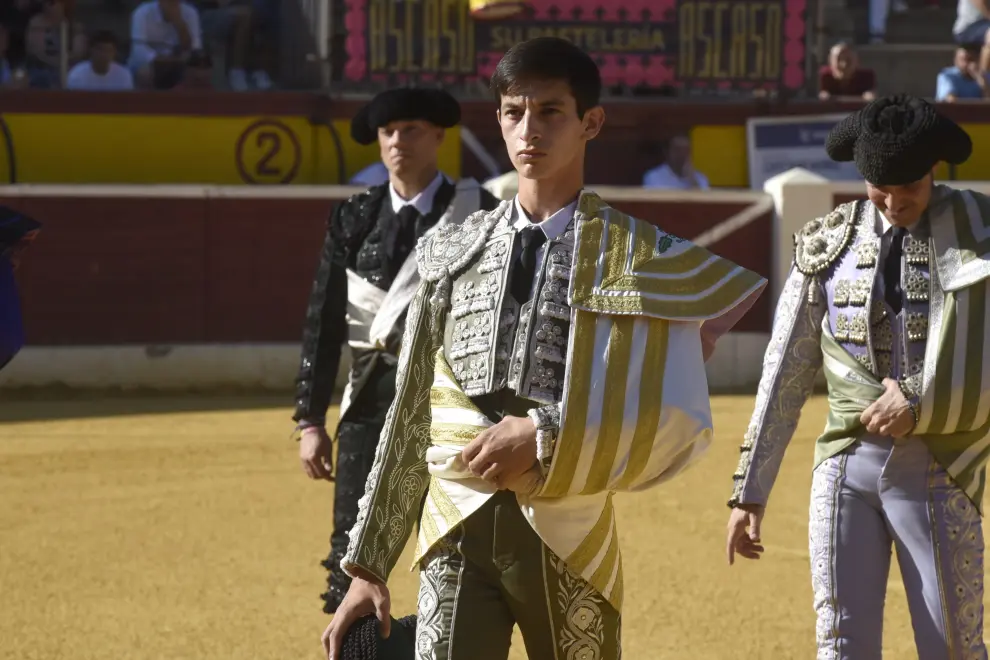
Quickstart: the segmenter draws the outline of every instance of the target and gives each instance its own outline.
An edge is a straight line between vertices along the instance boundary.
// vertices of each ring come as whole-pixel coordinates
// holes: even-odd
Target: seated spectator
[[[870,42],[874,44],[884,44],[889,14],[892,10],[895,13],[903,13],[909,9],[907,2],[904,0],[868,0],[868,18],[870,38]]]
[[[988,85],[985,77],[979,66],[978,59],[978,51],[971,47],[960,47],[955,52],[954,66],[945,68],[939,73],[937,78],[936,101],[951,102],[962,99],[980,99],[987,98]]]
[[[867,100],[872,100],[875,96],[876,78],[873,70],[859,66],[857,55],[849,44],[841,42],[834,45],[830,51],[828,64],[820,69],[819,76],[819,98],[825,100],[835,97],[858,97]]]
[[[212,57],[222,63],[227,75],[227,83],[234,91],[244,91],[252,86],[257,89],[271,89],[272,81],[265,69],[257,66],[257,48],[253,48],[253,41],[260,17],[265,14],[258,11],[259,0],[200,0],[197,4],[201,15],[204,35]]]
[[[957,17],[953,27],[953,37],[957,44],[969,46],[978,46],[984,44],[987,38],[987,33],[990,28],[990,5],[987,0],[958,0],[957,9]]]
[[[8,29],[4,26],[0,24],[0,88],[22,88],[27,86],[27,77],[22,69],[12,67],[8,54],[9,44],[9,34]]]
[[[149,0],[136,7],[132,14],[131,29],[131,49],[128,65],[133,74],[136,85],[141,88],[171,89],[179,85],[187,75],[195,75],[207,68],[208,59],[203,51],[202,35],[199,15],[194,6],[180,0]]]
[[[114,91],[132,90],[134,86],[132,75],[128,69],[115,61],[117,53],[117,39],[111,31],[99,31],[90,38],[90,58],[79,63],[68,74],[66,87],[71,90]]]
[[[67,16],[65,0],[45,0],[42,6],[42,11],[34,16],[29,22],[26,36],[26,66],[31,87],[40,88],[56,88],[61,86],[60,60],[63,47],[68,49],[68,68],[72,67],[86,55],[86,37],[83,25]],[[61,27],[63,22],[67,23],[67,42],[63,45]]]
[[[8,43],[7,60],[15,67],[23,65],[26,53],[25,37],[29,21],[41,10],[40,0],[4,0],[0,5],[0,22],[7,30]]]
[[[673,137],[669,140],[664,150],[664,164],[649,170],[643,176],[642,186],[648,188],[673,189],[698,189],[705,190],[709,189],[709,182],[705,175],[695,170],[691,161],[691,147],[688,135],[682,134]]]

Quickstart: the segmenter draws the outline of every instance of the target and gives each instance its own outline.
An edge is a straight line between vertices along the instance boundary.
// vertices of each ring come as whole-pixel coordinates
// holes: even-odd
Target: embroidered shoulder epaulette
[[[798,271],[807,276],[817,275],[834,263],[851,243],[856,225],[856,202],[850,202],[840,206],[826,216],[812,220],[794,235],[795,251],[795,264]]]
[[[500,221],[509,216],[510,201],[503,201],[497,208],[491,211],[480,210],[471,214],[460,224],[445,225],[433,233],[421,238],[417,246],[417,262],[420,275],[424,280],[433,282],[452,277],[467,265],[482,250],[492,231]]]

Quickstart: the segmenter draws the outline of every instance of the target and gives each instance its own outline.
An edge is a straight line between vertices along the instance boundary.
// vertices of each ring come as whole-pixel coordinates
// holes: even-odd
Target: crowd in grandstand
[[[174,89],[182,87],[219,88],[239,91],[272,89],[279,13],[278,0],[146,0],[131,10],[127,35],[101,25],[87,25],[78,19],[67,0],[4,0],[0,5],[0,85],[7,88],[69,89],[86,90]]]
[[[279,0],[155,0],[126,4],[127,0],[83,0],[90,9],[93,3],[108,3],[122,18],[117,26],[98,20],[80,21],[81,0],[0,0],[0,86],[8,88],[103,90],[198,88],[228,89],[239,91],[272,89],[280,11]],[[988,98],[990,0],[958,0],[951,37],[958,46],[952,64],[942,69],[932,87],[934,98],[941,101]],[[850,43],[842,42],[833,45],[819,74],[819,98],[855,97],[870,100],[877,92],[877,77],[872,69],[860,65],[856,51]],[[907,10],[906,0],[870,0],[868,15],[870,43],[884,43],[888,17]],[[938,9],[938,0],[921,0],[927,8]],[[705,187],[703,176],[698,178],[697,187]],[[659,169],[649,176],[664,176]],[[122,27],[129,15],[129,28]]]

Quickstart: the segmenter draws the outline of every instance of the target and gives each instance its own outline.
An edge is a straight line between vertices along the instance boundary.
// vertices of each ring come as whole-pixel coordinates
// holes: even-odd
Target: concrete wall
[[[356,191],[344,187],[48,186],[0,186],[0,202],[38,219],[44,228],[25,253],[18,273],[28,346],[0,373],[0,388],[38,387],[188,389],[229,388],[291,389],[298,366],[302,322],[328,213],[333,204]],[[594,187],[608,202],[625,211],[692,240],[770,278],[774,275],[777,233],[773,197],[750,191],[649,191],[638,188]],[[745,389],[756,384],[770,326],[773,296],[766,294],[719,345],[708,366],[710,383],[714,389]],[[347,351],[337,383],[344,384]]]

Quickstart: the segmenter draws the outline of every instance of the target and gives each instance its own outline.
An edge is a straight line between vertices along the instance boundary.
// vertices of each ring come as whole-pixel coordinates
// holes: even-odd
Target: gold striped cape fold
[[[573,315],[570,351],[574,357],[568,366],[566,402],[556,452],[547,481],[540,495],[544,497],[562,497],[630,487],[650,462],[664,400],[664,380],[668,354],[669,322],[659,319],[602,315],[578,310]],[[603,372],[605,377],[603,386],[593,386]],[[617,456],[628,456],[628,461],[615,465]]]
[[[990,308],[987,304],[987,280],[983,280],[957,291],[944,293],[944,299],[938,303],[929,323],[935,334],[929,337],[925,361],[927,365],[934,364],[934,369],[925,371],[921,402],[921,414],[917,432],[926,442],[934,456],[982,513],[982,501],[986,483],[985,466],[990,453],[990,350],[985,346],[990,325]]]
[[[430,392],[431,419],[430,428],[431,446],[459,450],[471,442],[479,433],[493,425],[462,390],[441,349],[436,353],[433,383]],[[495,492],[494,488],[483,491],[457,483],[431,475],[420,523],[416,554],[412,568],[416,568],[424,555],[467,516],[481,505]]]
[[[925,380],[921,398],[921,416],[914,434],[924,442],[934,457],[981,512],[986,481],[985,466],[990,453],[990,351],[985,348],[986,332],[990,327],[990,308],[987,304],[987,284],[984,280],[958,291],[939,294],[931,318],[933,334],[929,336],[926,354]],[[827,319],[823,324],[822,344],[825,372],[829,387],[830,414],[825,432],[819,440],[816,464],[828,456],[839,452],[866,432],[858,417],[883,391],[881,383],[864,367],[839,346],[828,330]]]
[[[688,241],[677,238],[644,221],[638,220],[606,205],[596,194],[589,193],[581,196],[577,216],[583,220],[578,224],[575,265],[569,291],[573,307],[603,314],[633,314],[680,321],[701,321],[720,317],[766,285],[765,278]]]
[[[538,510],[555,509],[555,513],[548,516],[538,516],[532,523],[536,532],[547,542],[545,537],[556,539],[563,533],[569,538],[568,547],[575,548],[563,558],[570,570],[584,579],[617,609],[622,605],[622,575],[618,536],[611,493],[601,497],[557,498],[524,498],[528,506]],[[441,350],[436,355],[434,380],[430,395],[432,416],[430,432],[431,444],[435,447],[462,448],[492,424],[459,386]],[[417,566],[421,558],[451,530],[485,502],[496,491],[477,480],[463,482],[431,476],[422,518],[413,568]],[[574,520],[586,521],[574,525]],[[620,319],[630,323],[634,319]],[[551,550],[560,551],[551,545]]]

